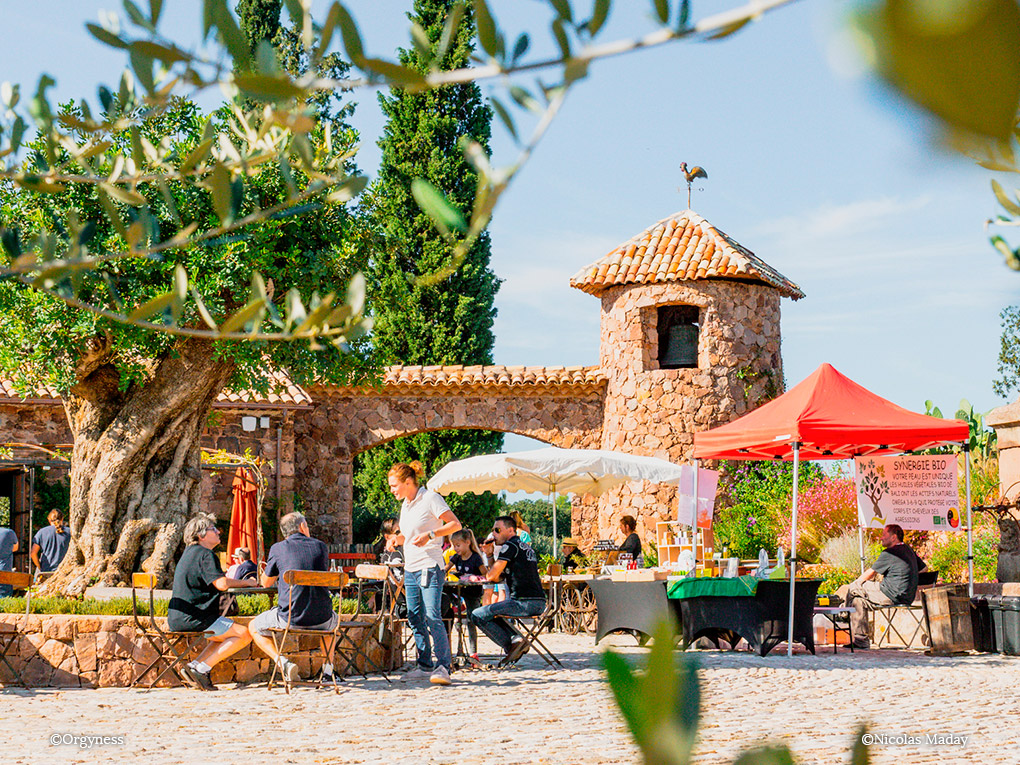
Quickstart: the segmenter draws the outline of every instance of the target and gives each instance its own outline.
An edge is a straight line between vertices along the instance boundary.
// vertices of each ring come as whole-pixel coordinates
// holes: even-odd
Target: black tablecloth
[[[595,595],[598,610],[597,643],[608,634],[618,631],[627,631],[650,637],[659,623],[666,618],[676,627],[679,622],[684,649],[700,637],[707,637],[718,645],[721,639],[733,646],[743,637],[753,650],[764,656],[788,636],[789,580],[762,581],[758,583],[756,595],[744,597],[702,597],[674,600],[666,597],[666,582],[618,582],[604,579],[588,582]],[[794,621],[794,638],[814,654],[813,631],[813,609],[820,580],[798,580],[796,586]]]
[[[596,644],[606,635],[616,631],[632,631],[651,638],[657,625],[665,619],[669,620],[676,631],[676,616],[666,595],[666,581],[638,582],[616,582],[606,579],[596,579],[588,582],[595,595],[598,615],[596,634]]]
[[[699,638],[706,637],[718,645],[721,639],[733,646],[743,637],[755,652],[764,657],[778,644],[786,641],[788,634],[789,596],[789,580],[764,580],[758,583],[756,595],[744,597],[698,597],[669,601],[679,611],[682,628],[682,641],[685,648]],[[794,607],[794,638],[814,654],[813,629],[813,611],[816,596],[821,580],[796,580]]]

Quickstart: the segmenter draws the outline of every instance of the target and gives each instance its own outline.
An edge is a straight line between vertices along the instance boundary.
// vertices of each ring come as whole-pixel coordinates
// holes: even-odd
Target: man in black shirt
[[[209,631],[209,644],[198,657],[184,667],[184,673],[195,685],[204,690],[216,690],[210,679],[211,668],[249,644],[251,639],[247,629],[220,614],[220,594],[229,588],[254,586],[252,580],[237,580],[225,576],[213,551],[221,540],[214,516],[200,512],[185,525],[184,538],[187,546],[176,567],[171,600],[168,605],[168,626],[172,631],[195,632]]]
[[[854,607],[855,611],[851,616],[851,631],[854,647],[865,649],[871,647],[868,635],[868,608],[877,606],[908,605],[915,599],[918,581],[918,572],[926,569],[926,565],[909,546],[903,543],[903,530],[898,524],[885,525],[880,541],[884,550],[873,565],[865,571],[854,582],[839,589],[838,593],[849,607]],[[875,580],[876,574],[882,576],[881,582]]]
[[[268,657],[279,665],[281,671],[292,683],[300,679],[298,666],[278,653],[269,629],[285,629],[289,623],[292,628],[331,631],[335,629],[338,618],[333,610],[331,597],[325,588],[300,585],[290,586],[282,578],[284,573],[291,570],[312,571],[329,571],[328,552],[325,543],[312,538],[305,517],[299,513],[290,513],[280,520],[280,529],[285,538],[271,547],[261,582],[263,587],[278,586],[278,606],[260,614],[249,623],[248,630],[255,643]],[[332,641],[327,641],[326,662],[322,669],[323,678],[332,677]]]
[[[502,547],[496,560],[485,576],[488,581],[497,582],[505,575],[509,588],[509,599],[480,607],[472,612],[471,619],[487,636],[503,649],[507,663],[514,663],[526,653],[527,648],[522,636],[504,617],[523,617],[540,615],[544,610],[547,603],[538,568],[538,558],[531,546],[523,542],[518,535],[515,521],[509,516],[500,516],[495,520],[492,535],[496,544]]]

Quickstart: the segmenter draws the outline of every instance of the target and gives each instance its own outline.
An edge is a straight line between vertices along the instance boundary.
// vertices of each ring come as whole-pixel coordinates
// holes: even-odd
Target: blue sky
[[[803,287],[807,298],[783,304],[783,357],[789,386],[826,361],[872,390],[907,408],[921,410],[929,397],[949,413],[964,396],[983,411],[1003,403],[992,391],[999,340],[999,310],[1017,301],[1020,275],[1007,270],[987,243],[982,222],[996,212],[988,171],[939,149],[926,119],[888,94],[872,77],[856,73],[859,61],[847,51],[845,14],[853,5],[815,1],[779,9],[726,41],[681,44],[596,63],[588,80],[577,87],[533,159],[498,208],[491,226],[494,270],[504,281],[497,300],[496,363],[529,365],[594,364],[598,361],[599,301],[568,286],[570,275],[659,219],[686,206],[678,162],[703,165],[711,176],[697,185],[691,207]],[[5,6],[6,38],[0,53],[0,80],[20,82],[28,93],[43,70],[55,76],[60,97],[94,95],[96,82],[117,80],[123,61],[116,53],[93,42],[82,27],[103,9],[119,9],[113,0],[36,0]],[[349,4],[361,24],[369,53],[386,56],[407,39],[404,0],[355,0]],[[361,170],[374,176],[382,122],[374,94],[362,93],[354,122],[362,135]],[[495,0],[494,8],[513,30],[528,28],[543,36],[541,3]],[[641,2],[617,1],[606,40],[652,29]],[[199,1],[167,0],[168,27],[181,39],[198,39]],[[495,125],[495,163],[508,164],[516,156],[509,138]],[[737,3],[698,2],[694,12],[705,15]],[[315,3],[320,19],[326,3]]]

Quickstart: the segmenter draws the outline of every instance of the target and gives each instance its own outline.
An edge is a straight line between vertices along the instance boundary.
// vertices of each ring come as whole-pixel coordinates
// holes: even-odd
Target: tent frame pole
[[[967,509],[967,552],[968,574],[969,597],[974,598],[974,559],[973,550],[972,527],[971,488],[970,445],[969,442],[963,445],[963,453],[965,464],[965,494]]]
[[[692,487],[693,495],[693,508],[692,531],[691,537],[693,549],[696,555],[698,548],[698,520],[699,472],[699,459],[693,459],[693,483]],[[695,557],[695,568],[697,568],[697,560]],[[704,545],[702,545],[702,550],[704,555]]]
[[[800,444],[797,440],[792,443],[793,453],[793,482],[792,505],[791,548],[789,573],[790,581],[788,617],[788,638],[787,657],[793,657],[794,629],[795,584],[797,560],[797,533],[800,451]]]
[[[859,553],[861,574],[863,574],[865,570],[865,559],[864,536],[864,528],[858,523],[858,531]]]

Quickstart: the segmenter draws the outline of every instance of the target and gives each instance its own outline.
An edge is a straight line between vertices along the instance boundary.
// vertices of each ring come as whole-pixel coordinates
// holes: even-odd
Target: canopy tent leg
[[[861,575],[865,570],[865,560],[864,537],[864,527],[859,525],[858,530],[859,554]]]
[[[788,641],[787,656],[792,658],[794,638],[794,627],[795,583],[797,559],[797,534],[799,471],[799,456],[800,446],[799,442],[793,442],[793,482],[792,505],[791,546],[789,577],[790,575],[790,584],[788,618]]]
[[[692,547],[696,554],[698,547],[698,508],[699,478],[699,460],[693,459],[693,470],[694,468],[692,489],[693,495],[693,519],[691,532]],[[697,560],[695,557],[695,568],[697,565]],[[701,547],[704,555],[704,546]]]
[[[974,598],[974,577],[973,554],[972,523],[971,494],[971,475],[969,453],[969,443],[964,445],[963,451],[965,462],[965,494],[967,509],[967,553],[968,571],[969,597]]]

